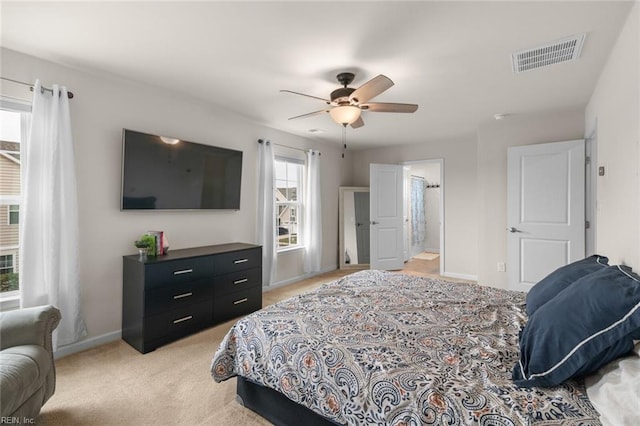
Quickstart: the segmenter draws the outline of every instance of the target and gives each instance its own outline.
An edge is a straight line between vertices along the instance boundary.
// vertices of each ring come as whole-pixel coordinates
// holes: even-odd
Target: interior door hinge
[[[590,156],[586,156],[585,159],[585,163],[586,165],[590,165],[591,163],[591,158]]]
[[[585,229],[590,229],[590,221],[585,221]]]

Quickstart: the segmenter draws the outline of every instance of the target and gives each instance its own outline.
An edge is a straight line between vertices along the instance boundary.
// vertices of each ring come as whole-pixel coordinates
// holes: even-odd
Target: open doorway
[[[443,194],[443,159],[434,159],[404,163],[405,195],[405,228],[404,232],[405,242],[405,268],[429,274],[439,274],[443,270],[444,260],[444,248],[443,231],[444,227]]]

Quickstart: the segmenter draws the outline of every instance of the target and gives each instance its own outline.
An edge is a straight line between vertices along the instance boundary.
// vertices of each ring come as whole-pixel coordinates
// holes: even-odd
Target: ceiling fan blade
[[[322,109],[324,110],[320,110],[304,114],[292,117],[291,116],[288,120],[298,119],[303,118],[307,118],[312,116],[317,115],[324,113],[328,113],[329,111],[329,109]]]
[[[418,108],[418,104],[394,103],[368,103],[360,105],[361,109],[368,111],[377,112],[388,112],[407,113],[411,113],[415,112]]]
[[[384,75],[381,74],[365,83],[354,91],[348,98],[357,104],[361,104],[366,102],[376,96],[380,94],[394,85],[393,81]]]
[[[355,129],[356,128],[362,127],[365,124],[362,118],[362,116],[360,116],[357,120],[350,124],[351,127]]]
[[[330,104],[330,100],[310,95],[292,91],[288,90],[280,90],[280,92],[290,93],[303,96],[312,98],[320,100],[328,104]]]

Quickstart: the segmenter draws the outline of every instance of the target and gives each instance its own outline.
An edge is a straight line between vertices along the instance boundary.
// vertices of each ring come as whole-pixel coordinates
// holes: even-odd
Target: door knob
[[[514,227],[511,227],[506,229],[511,233],[514,233],[523,232]]]

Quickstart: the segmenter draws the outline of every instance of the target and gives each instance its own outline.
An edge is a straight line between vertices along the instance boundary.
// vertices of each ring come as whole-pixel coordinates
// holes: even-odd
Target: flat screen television
[[[242,151],[217,147],[123,129],[121,210],[189,210],[216,209],[239,210],[240,206],[242,168]]]

